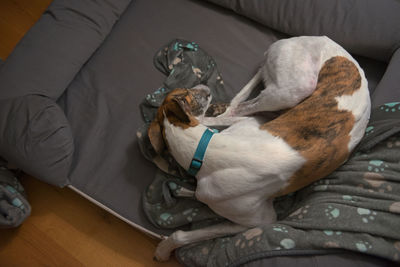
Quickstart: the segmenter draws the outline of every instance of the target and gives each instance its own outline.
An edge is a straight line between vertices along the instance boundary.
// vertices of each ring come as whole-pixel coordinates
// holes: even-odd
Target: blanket
[[[6,164],[7,163],[0,158],[0,228],[6,228],[17,227],[29,216],[31,212],[31,208],[26,196],[24,189],[15,176],[12,172],[5,167]]]
[[[374,110],[364,138],[346,163],[327,177],[289,195],[275,199],[274,206],[279,218],[276,223],[257,227],[241,233],[185,246],[177,250],[176,255],[181,262],[190,266],[215,266],[238,265],[264,257],[283,255],[304,255],[324,253],[339,250],[348,250],[382,257],[395,261],[400,261],[400,172],[400,103],[388,103]],[[143,195],[143,207],[150,220],[158,227],[173,229],[191,229],[213,224],[224,219],[215,214],[205,205],[192,198],[183,197],[185,191],[195,189],[196,181],[177,165],[169,155],[162,155],[169,163],[168,173],[159,171],[153,182]],[[163,58],[156,56],[156,60],[162,60],[164,66],[170,66],[175,59],[171,54],[176,46],[173,41],[163,50],[167,53]],[[145,131],[147,124],[141,130],[141,148],[148,159],[155,155],[147,145]],[[143,115],[147,114],[148,99],[157,99],[151,102],[156,106],[160,104],[159,90],[147,97],[142,107]],[[191,57],[205,57],[206,53],[198,47],[196,52],[192,50]],[[221,79],[213,79],[209,84],[213,92],[222,88],[215,87]],[[182,68],[186,70],[183,77],[196,75],[196,71],[186,71],[192,69],[190,65]],[[182,78],[175,70],[172,74]],[[179,85],[179,80],[174,79],[175,85]],[[186,56],[184,48],[180,55]],[[182,47],[190,42],[182,42]],[[213,60],[208,55],[205,60]],[[218,73],[215,67],[212,71]]]
[[[373,255],[400,262],[400,127],[400,103],[388,103],[373,111],[373,115],[364,137],[357,150],[345,164],[327,177],[308,186],[291,195],[275,200],[275,208],[279,215],[277,223],[254,228],[239,234],[187,246],[178,250],[178,258],[187,265],[206,266],[223,266],[227,263],[234,266],[242,264],[248,261],[270,256],[315,254],[343,249]]]
[[[168,75],[163,85],[154,92],[146,96],[140,107],[145,124],[137,132],[139,146],[144,156],[152,161],[157,157],[148,139],[147,130],[165,96],[172,90],[176,88],[191,88],[199,84],[206,84],[210,89],[213,97],[211,108],[207,111],[207,115],[215,115],[223,111],[221,103],[228,103],[229,95],[224,86],[223,80],[214,60],[194,42],[178,39],[174,39],[164,46],[155,54],[154,61],[155,67],[164,74]],[[176,197],[184,195],[188,191],[193,191],[196,186],[196,180],[185,171],[167,152],[161,156],[168,166],[166,172],[158,170],[154,180],[143,195],[143,208],[150,221],[157,227],[173,229],[177,227],[183,227],[198,222],[210,221],[220,220],[220,217],[213,212],[204,204],[190,197]]]

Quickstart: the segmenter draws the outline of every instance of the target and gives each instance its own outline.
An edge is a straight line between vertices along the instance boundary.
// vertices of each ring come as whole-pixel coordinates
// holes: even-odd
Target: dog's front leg
[[[214,225],[200,229],[191,231],[183,231],[179,230],[170,235],[169,237],[161,241],[157,246],[155,254],[154,259],[158,261],[167,261],[170,257],[170,255],[175,249],[191,243],[202,241],[219,237],[232,234],[238,233],[248,229],[247,227],[229,222],[225,222],[218,224]]]
[[[249,118],[247,117],[203,117],[201,121],[202,124],[209,127],[222,126],[229,126],[235,123],[243,120]]]

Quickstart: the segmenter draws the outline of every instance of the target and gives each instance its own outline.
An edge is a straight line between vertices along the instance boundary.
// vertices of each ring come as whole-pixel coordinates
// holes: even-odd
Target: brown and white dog
[[[257,226],[274,222],[276,217],[272,202],[274,198],[297,190],[327,175],[344,163],[363,135],[369,119],[370,111],[370,98],[366,79],[363,71],[355,60],[341,47],[326,37],[298,37],[279,41],[273,44],[266,53],[266,61],[257,74],[232,101],[230,107],[220,118],[203,118],[211,100],[210,91],[205,85],[189,89],[175,89],[167,96],[159,110],[156,118],[151,125],[148,133],[153,146],[159,152],[166,147],[181,166],[188,170],[199,141],[208,127],[202,122],[209,124],[223,124],[233,118],[259,111],[269,111],[290,108],[276,119],[267,122],[261,117],[248,117],[232,120],[233,124],[211,138],[204,156],[203,164],[196,175],[197,187],[194,193],[196,198],[210,207],[213,211],[229,220],[228,222],[189,232],[177,231],[159,243],[154,257],[161,261],[167,260],[174,249],[190,243],[235,233]],[[244,101],[262,77],[266,87],[255,100]]]

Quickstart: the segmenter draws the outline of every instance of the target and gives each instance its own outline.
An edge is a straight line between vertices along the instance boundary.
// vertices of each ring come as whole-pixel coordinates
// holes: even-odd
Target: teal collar
[[[194,155],[192,159],[191,164],[188,170],[188,173],[193,176],[195,176],[200,169],[202,165],[206,150],[211,139],[214,134],[214,133],[218,133],[218,130],[212,130],[207,128],[204,132],[200,140]]]

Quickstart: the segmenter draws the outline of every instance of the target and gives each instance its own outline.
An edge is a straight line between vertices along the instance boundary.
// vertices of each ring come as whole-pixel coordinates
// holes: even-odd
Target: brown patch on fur
[[[179,88],[175,89],[168,94],[159,108],[155,119],[150,125],[148,131],[148,135],[151,143],[153,147],[157,154],[161,154],[162,151],[165,147],[165,140],[163,124],[164,118],[167,117],[168,121],[175,126],[185,129],[196,126],[200,123],[192,114],[192,112],[197,110],[199,105],[192,94],[186,89]]]
[[[177,88],[179,89],[175,89],[168,94],[164,100],[157,113],[157,120],[162,123],[166,115],[169,122],[175,126],[182,127],[180,128],[186,129],[190,127],[198,126],[199,122],[196,118],[192,116],[192,112],[197,108],[198,103],[193,98],[193,97],[187,89]]]
[[[348,145],[350,138],[350,132],[354,125],[354,117],[352,113],[348,111],[338,109],[338,104],[334,97],[345,95],[351,95],[361,87],[361,77],[355,64],[346,58],[337,56],[327,60],[320,71],[318,79],[317,87],[313,94],[302,102],[276,119],[261,126],[261,129],[266,130],[270,133],[283,139],[294,149],[298,151],[307,161],[304,166],[291,177],[287,186],[274,196],[281,196],[297,190],[327,175],[332,172],[342,164],[349,157]]]

